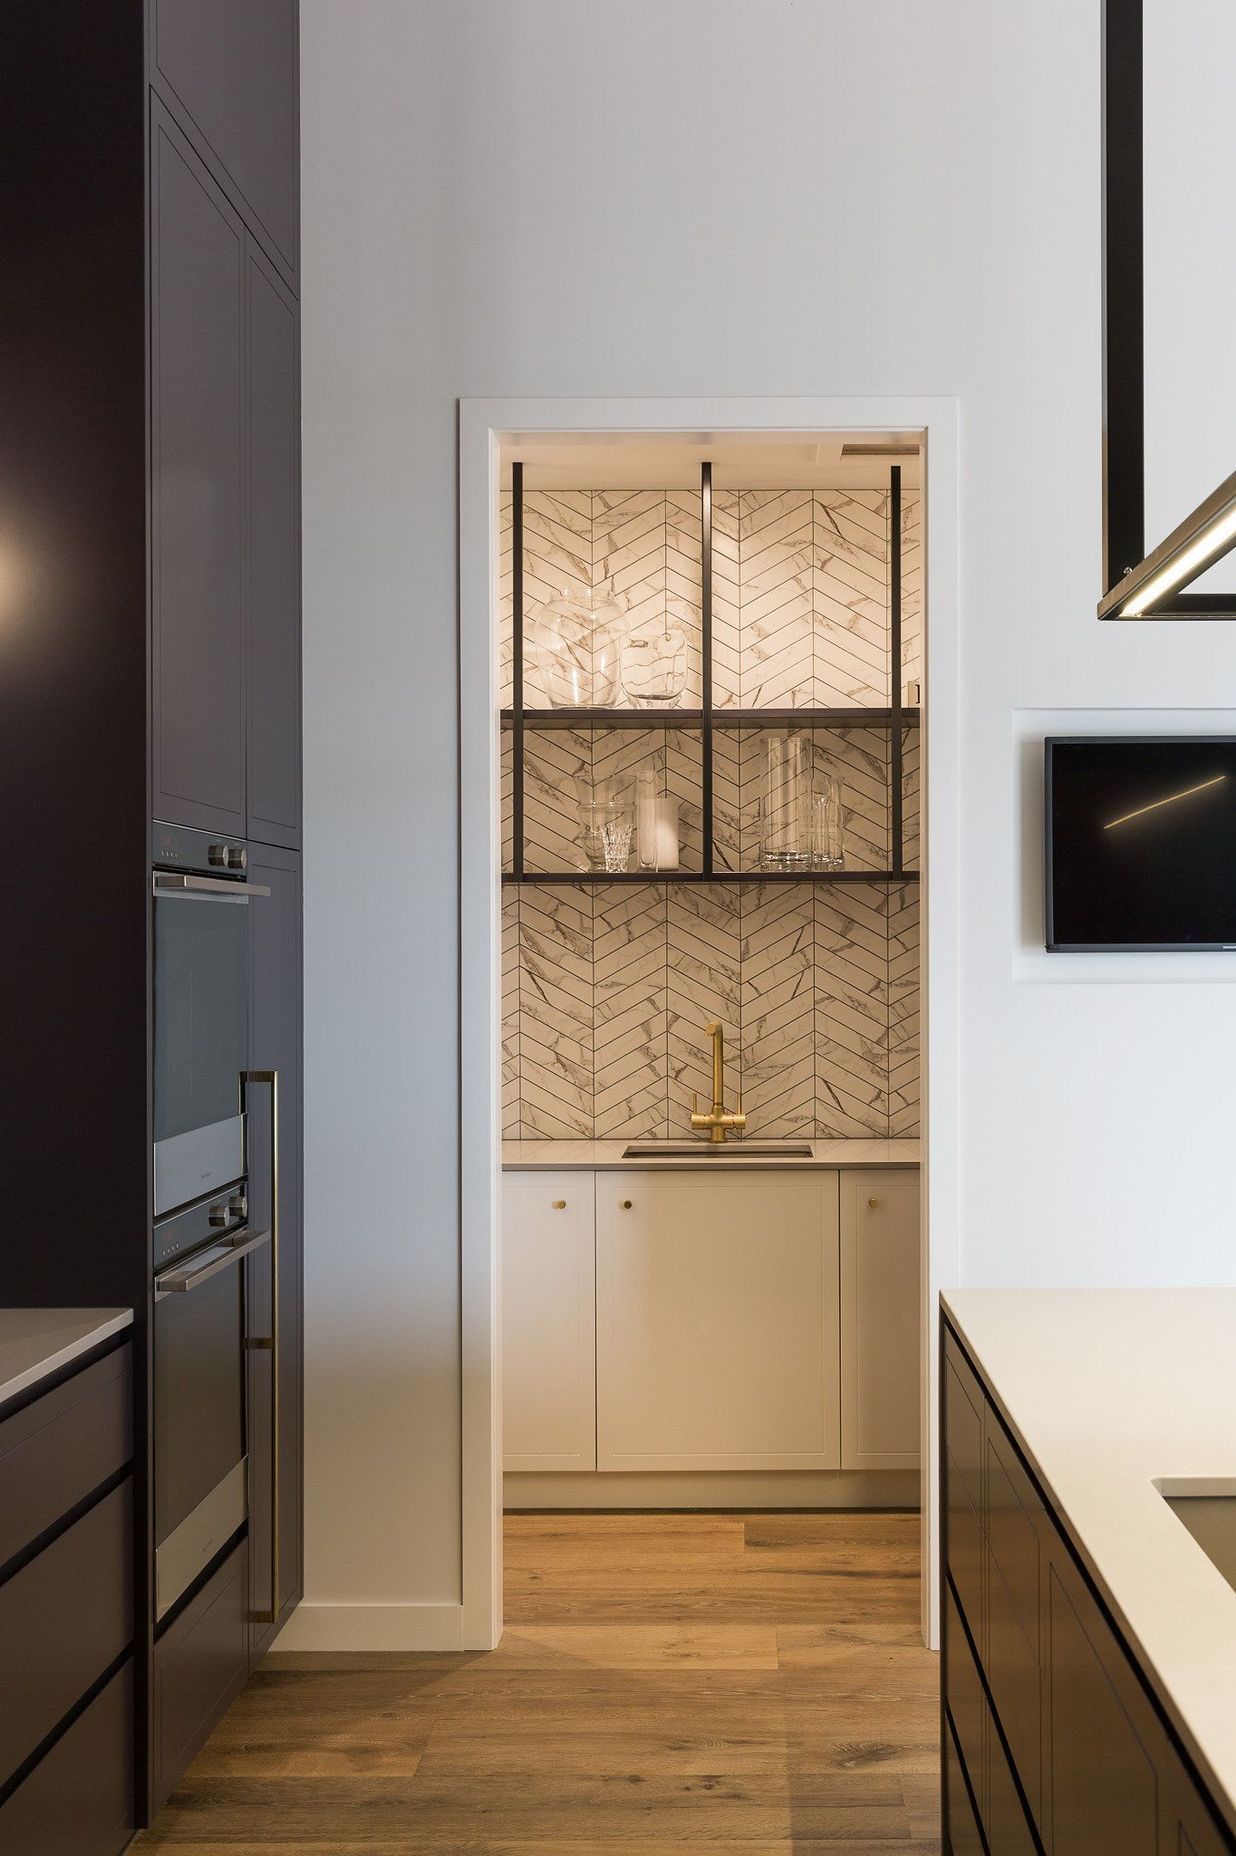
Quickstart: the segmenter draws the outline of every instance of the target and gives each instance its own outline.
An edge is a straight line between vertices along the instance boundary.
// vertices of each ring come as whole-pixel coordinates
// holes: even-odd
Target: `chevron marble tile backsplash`
[[[763,884],[758,879],[762,731],[719,728],[714,739],[714,812],[717,867],[753,875],[744,885],[594,884],[578,879],[503,890],[502,1102],[505,1139],[666,1137],[686,1133],[693,1090],[706,1102],[712,1082],[707,1023],[719,1019],[727,1033],[730,1094],[741,1079],[750,1135],[879,1138],[916,1135],[919,1127],[918,887],[915,883]],[[714,497],[714,701],[718,707],[885,707],[891,699],[886,491],[718,491]],[[526,493],[524,582],[527,612],[565,587],[611,587],[634,624],[673,601],[692,642],[684,707],[700,705],[700,520],[698,496],[683,492],[594,490]],[[627,771],[655,756],[681,803],[681,867],[702,869],[700,733],[689,729],[543,729],[530,724],[525,737],[525,869],[543,874],[579,869],[575,777]],[[848,868],[878,871],[889,859],[889,733],[879,727],[812,731],[811,756],[842,780]],[[915,489],[902,498],[903,682],[922,677],[920,499]],[[511,514],[508,494],[500,507],[500,686],[504,705],[511,701]],[[902,787],[906,867],[918,865],[918,730],[906,728]],[[504,865],[510,859],[510,744],[503,760]],[[549,705],[531,662],[525,664],[525,701],[531,709]]]
[[[750,1135],[880,1138],[918,1133],[917,884],[759,884],[739,886],[537,884],[503,893],[503,1131],[505,1139],[656,1138],[687,1133],[692,1090],[706,1103],[712,1081],[707,1023],[718,1019],[727,1030],[729,1090],[741,1079]]]

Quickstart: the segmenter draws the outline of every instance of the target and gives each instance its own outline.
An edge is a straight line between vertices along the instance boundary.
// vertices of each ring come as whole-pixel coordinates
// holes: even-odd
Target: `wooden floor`
[[[315,1856],[537,1856],[647,1856],[696,1848],[754,1856],[805,1850],[907,1856],[938,1852],[937,1661],[920,1642],[917,1515],[600,1515],[507,1517],[507,1633],[493,1654],[299,1660],[259,1671],[137,1850],[245,1856],[306,1851]]]

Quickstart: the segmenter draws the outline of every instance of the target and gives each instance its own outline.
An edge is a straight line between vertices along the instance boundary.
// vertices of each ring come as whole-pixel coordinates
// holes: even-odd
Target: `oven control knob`
[[[229,1203],[221,1203],[211,1207],[209,1214],[209,1223],[214,1228],[221,1229],[226,1228],[232,1223],[232,1211]]]
[[[225,862],[227,868],[245,871],[247,864],[247,850],[242,846],[228,847]]]
[[[230,847],[222,843],[210,844],[208,851],[208,860],[211,867],[227,868],[229,859]]]

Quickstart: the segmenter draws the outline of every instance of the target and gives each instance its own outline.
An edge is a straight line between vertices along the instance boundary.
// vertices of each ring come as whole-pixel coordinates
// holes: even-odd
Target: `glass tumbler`
[[[771,871],[791,872],[808,870],[811,865],[809,743],[800,735],[768,735],[766,742],[766,755],[761,804],[760,868]]]
[[[831,774],[817,773],[812,783],[810,799],[810,838],[812,867],[820,871],[844,869],[844,851],[842,791],[839,781]]]

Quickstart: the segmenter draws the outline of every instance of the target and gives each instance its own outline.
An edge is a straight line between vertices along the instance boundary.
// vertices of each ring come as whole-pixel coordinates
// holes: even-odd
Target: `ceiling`
[[[614,432],[590,434],[505,434],[501,444],[501,484],[510,488],[512,460],[524,462],[524,490],[585,489],[698,489],[702,461],[712,461],[714,488],[770,489],[783,488],[882,488],[888,485],[890,464],[900,464],[903,484],[910,486],[921,482],[920,432],[857,431],[808,432],[791,436],[783,432],[712,435],[704,433],[655,435]],[[896,445],[916,447],[913,456],[843,456],[845,445]]]

